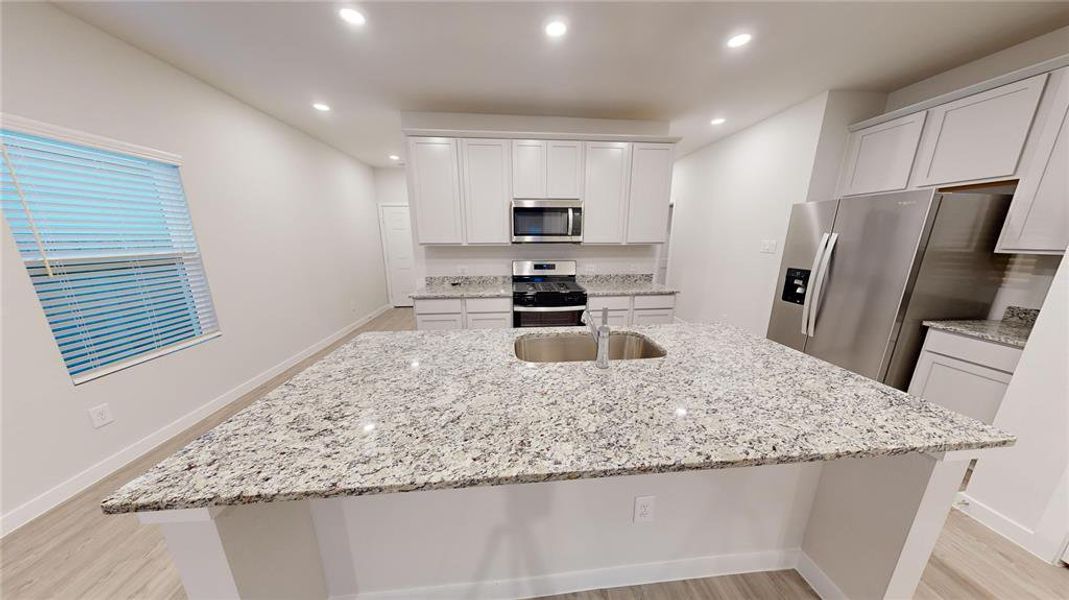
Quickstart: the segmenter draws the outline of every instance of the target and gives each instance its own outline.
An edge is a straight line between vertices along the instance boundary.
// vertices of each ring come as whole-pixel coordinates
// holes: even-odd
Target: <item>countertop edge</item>
[[[285,492],[273,495],[238,496],[227,498],[209,498],[170,502],[162,506],[158,503],[132,505],[104,500],[100,504],[103,513],[108,515],[231,506],[340,497],[351,497],[449,489],[459,489],[600,478],[761,466],[811,463],[847,459],[857,459],[939,452],[977,450],[1014,446],[1018,438],[1012,435],[1003,439],[987,442],[948,444],[893,449],[886,451],[844,451],[825,454],[812,454],[766,459],[761,458],[727,461],[658,465],[647,468],[628,468],[571,472],[518,474],[514,476],[456,481],[416,482],[385,486],[315,491]]]

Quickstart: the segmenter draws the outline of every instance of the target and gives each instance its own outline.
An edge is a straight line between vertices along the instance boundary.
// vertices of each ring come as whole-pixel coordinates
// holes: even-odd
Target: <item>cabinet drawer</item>
[[[467,329],[504,329],[512,327],[512,320],[513,316],[512,312],[484,313],[471,313],[467,314]]]
[[[634,309],[670,309],[674,307],[675,296],[674,295],[658,295],[634,296]]]
[[[588,297],[588,305],[591,311],[607,308],[611,310],[616,310],[621,309],[626,310],[631,308],[631,296],[604,296],[602,297]]]
[[[455,313],[459,316],[462,311],[462,299],[416,299],[414,302],[414,311],[417,315],[422,314],[432,314]]]
[[[512,308],[512,300],[509,298],[470,298],[465,300],[467,313],[483,313],[506,312],[511,314]]]
[[[457,314],[451,314],[435,315],[437,314],[426,315],[416,314],[416,320],[417,330],[457,330],[462,329],[462,319],[460,313]]]
[[[633,313],[633,324],[637,326],[643,325],[670,324],[674,322],[674,311],[671,309],[636,309]]]
[[[1021,349],[985,341],[940,330],[928,329],[923,349],[927,352],[933,352],[953,357],[976,364],[1010,373],[1014,371],[1022,353]]]

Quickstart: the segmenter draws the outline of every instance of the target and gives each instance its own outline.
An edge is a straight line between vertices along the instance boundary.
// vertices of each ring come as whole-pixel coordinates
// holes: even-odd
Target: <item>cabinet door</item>
[[[1063,254],[1069,244],[1069,67],[1054,73],[1058,78],[1057,87],[1048,92],[1052,97],[1051,108],[1042,129],[1036,133],[1035,149],[1029,164],[1024,168],[996,249],[1001,252],[1014,252]],[[1055,85],[1054,75],[1050,84]]]
[[[929,110],[927,130],[919,152],[915,183],[919,186],[932,185],[1002,177],[1014,175],[1048,74],[1038,76],[977,94]]]
[[[409,141],[408,172],[411,194],[411,203],[415,211],[417,241],[421,244],[459,244],[463,242],[462,207],[459,178],[459,165],[456,139],[451,138],[411,137]]]
[[[992,423],[1011,379],[1011,374],[926,350],[921,353],[909,389],[910,394],[987,423]]]
[[[554,199],[576,199],[581,198],[583,167],[583,143],[576,141],[563,141],[553,140],[547,142],[547,162],[546,197]]]
[[[609,310],[608,313],[607,324],[611,327],[624,327],[630,325],[630,311],[625,309],[624,310],[619,309],[615,310]],[[595,321],[600,324],[600,312]]]
[[[509,153],[510,145],[508,140],[496,139],[463,139],[461,143],[461,155],[466,241],[472,244],[508,244],[510,240]]]
[[[853,195],[905,189],[909,181],[909,177],[926,115],[920,112],[850,133],[840,189],[842,195]]]
[[[628,208],[627,229],[626,242],[631,243],[665,243],[667,231],[673,155],[673,148],[672,144],[654,143],[634,143],[632,150],[632,162]]]
[[[674,313],[673,309],[635,309],[633,312],[633,324],[637,326],[641,325],[670,324],[674,322]]]
[[[512,140],[512,197],[517,198],[546,198],[547,150],[546,140]]]
[[[462,318],[461,314],[436,314],[424,315],[416,314],[416,321],[417,329],[422,330],[455,330],[462,329]]]
[[[623,243],[625,239],[625,226],[630,177],[631,157],[631,144],[624,142],[586,142],[585,147],[586,157],[583,202],[583,243]]]
[[[467,329],[506,329],[512,327],[512,312],[506,313],[467,313]]]

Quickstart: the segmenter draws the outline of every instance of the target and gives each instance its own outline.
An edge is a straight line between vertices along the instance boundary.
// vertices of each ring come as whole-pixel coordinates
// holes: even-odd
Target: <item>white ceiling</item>
[[[82,2],[61,4],[63,9],[369,164],[390,165],[389,154],[403,154],[399,112],[403,110],[667,120],[684,153],[751,124],[827,89],[891,90],[1068,24],[1069,4],[1063,3],[615,3],[353,3],[368,16],[366,26],[354,27],[337,18],[338,2]],[[543,35],[543,23],[557,14],[569,21],[566,37],[554,41]],[[740,49],[727,49],[723,41],[738,31],[753,32],[754,42]],[[334,108],[326,114],[311,109],[312,101],[326,102]],[[708,124],[712,116],[724,116],[728,122],[716,128]]]

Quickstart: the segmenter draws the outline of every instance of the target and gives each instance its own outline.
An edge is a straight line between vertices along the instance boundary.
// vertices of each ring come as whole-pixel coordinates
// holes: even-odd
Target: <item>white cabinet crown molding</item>
[[[637,142],[656,143],[675,143],[683,139],[678,136],[646,135],[638,134],[571,133],[563,132],[498,131],[494,130],[463,130],[441,129],[418,129],[410,128],[401,130],[403,134],[410,137],[431,137],[529,139],[583,141]]]

